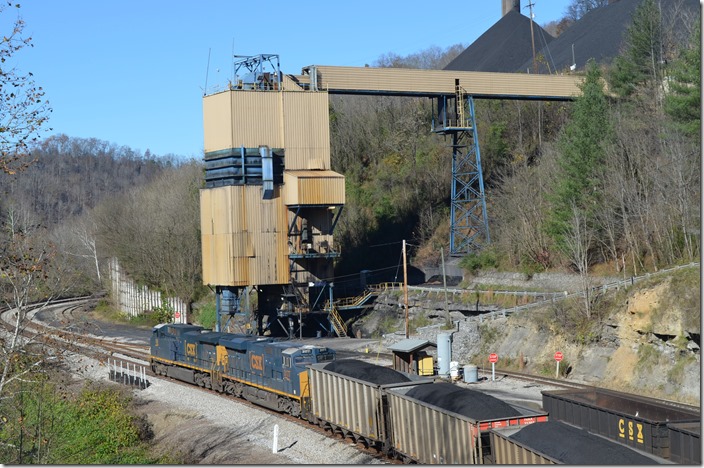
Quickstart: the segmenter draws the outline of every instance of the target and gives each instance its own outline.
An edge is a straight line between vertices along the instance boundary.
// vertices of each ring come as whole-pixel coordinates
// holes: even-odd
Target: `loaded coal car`
[[[670,423],[667,425],[669,433],[670,449],[670,461],[676,463],[698,465],[702,465],[702,447],[700,439],[701,431],[701,422],[684,422],[682,423]]]
[[[675,405],[649,398],[601,388],[590,389],[558,390],[542,391],[543,408],[549,413],[551,420],[559,420],[613,440],[665,459],[670,459],[671,448],[669,423],[692,423],[700,425],[701,415],[699,408],[683,405]]]
[[[301,416],[302,409],[309,399],[308,373],[306,366],[313,363],[334,361],[335,351],[324,347],[298,344],[287,341],[275,341],[269,338],[212,331],[199,326],[180,324],[162,324],[154,327],[151,339],[151,368],[155,373],[247,399],[257,404],[296,416]]]
[[[512,426],[522,426],[547,421],[547,414],[507,403],[492,396],[450,383],[441,382],[429,385],[406,388],[392,388],[385,392],[389,407],[390,419],[390,441],[396,456],[406,462],[415,462],[425,464],[480,464],[493,462],[489,431],[494,428]]]
[[[492,429],[488,432],[491,438],[492,456],[494,464],[507,464],[522,465],[545,464],[594,465],[634,465],[667,464],[666,460],[615,442],[582,429],[559,421],[547,421],[529,425]]]
[[[354,359],[344,359],[325,364],[308,365],[311,393],[311,407],[309,421],[321,427],[387,454],[391,454],[389,427],[391,415],[389,414],[385,391],[390,388],[410,388],[414,386],[432,384],[435,380],[401,372],[386,367]]]

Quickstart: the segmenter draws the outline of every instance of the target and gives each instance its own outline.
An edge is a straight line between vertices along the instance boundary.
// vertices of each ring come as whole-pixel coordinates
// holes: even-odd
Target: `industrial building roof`
[[[495,72],[517,72],[526,60],[532,62],[533,50],[531,36],[531,20],[517,11],[511,10],[483,34],[443,69],[447,70]],[[551,43],[555,38],[533,21],[533,35],[535,42],[536,51]]]
[[[598,63],[608,63],[621,52],[626,32],[631,23],[633,14],[643,0],[616,0],[607,5],[588,12],[546,47],[541,49],[540,54],[546,57],[550,70],[544,64],[540,65],[539,73],[552,73],[569,71],[571,65],[575,65],[577,70],[583,70],[589,59],[593,58]],[[669,0],[659,3],[663,13],[663,27],[671,32],[674,28],[672,21],[675,12],[687,12],[687,14],[696,14],[697,23],[700,19],[699,6],[698,0]],[[526,60],[520,67],[524,69],[532,64],[531,60]]]
[[[568,73],[573,64],[577,70],[583,70],[588,60],[593,58],[599,63],[609,63],[622,49],[626,30],[631,23],[633,14],[643,0],[614,0],[608,5],[591,10],[571,26],[558,37],[554,38],[537,24],[533,23],[533,34],[538,60],[537,73]],[[446,66],[445,70],[533,73],[533,58],[530,19],[512,9]],[[698,0],[667,0],[657,4],[662,8],[664,28],[682,35],[685,28],[673,26],[675,13],[694,15],[700,22],[700,5]]]

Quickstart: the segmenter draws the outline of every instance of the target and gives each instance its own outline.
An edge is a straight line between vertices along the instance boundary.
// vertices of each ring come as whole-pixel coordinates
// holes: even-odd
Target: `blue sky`
[[[232,55],[278,54],[282,73],[300,74],[302,66],[313,65],[365,66],[388,52],[404,56],[435,46],[444,49],[459,42],[467,46],[501,18],[501,0],[473,0],[445,3],[412,0],[398,1],[312,2],[273,1],[89,0],[19,0],[22,8],[5,10],[0,26],[6,29],[10,18],[19,13],[26,23],[24,36],[32,36],[34,47],[23,49],[17,56],[17,66],[23,71],[32,72],[38,85],[42,86],[53,110],[45,136],[62,133],[72,137],[95,138],[143,152],[148,149],[158,156],[171,154],[184,158],[203,158],[202,97],[207,72],[208,87],[226,83],[232,71]],[[533,0],[535,21],[542,25],[562,17],[570,0]],[[528,0],[522,0],[522,14],[529,15]]]

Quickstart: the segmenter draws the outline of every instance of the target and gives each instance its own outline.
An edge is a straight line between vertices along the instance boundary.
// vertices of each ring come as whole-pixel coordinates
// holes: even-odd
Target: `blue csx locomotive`
[[[335,351],[324,347],[298,344],[287,341],[277,341],[271,338],[216,332],[195,325],[177,324],[160,324],[153,328],[151,339],[151,370],[158,375],[164,375],[180,380],[246,399],[262,406],[299,417],[309,405],[310,395],[306,365],[335,360]]]

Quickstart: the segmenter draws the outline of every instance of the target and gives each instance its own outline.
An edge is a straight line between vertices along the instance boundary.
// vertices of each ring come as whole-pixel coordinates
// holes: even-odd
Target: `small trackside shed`
[[[425,350],[429,348],[437,348],[437,345],[427,340],[419,339],[406,339],[387,347],[393,353],[393,369],[402,372],[424,376],[430,376],[434,375],[434,361],[432,356],[428,354]]]

